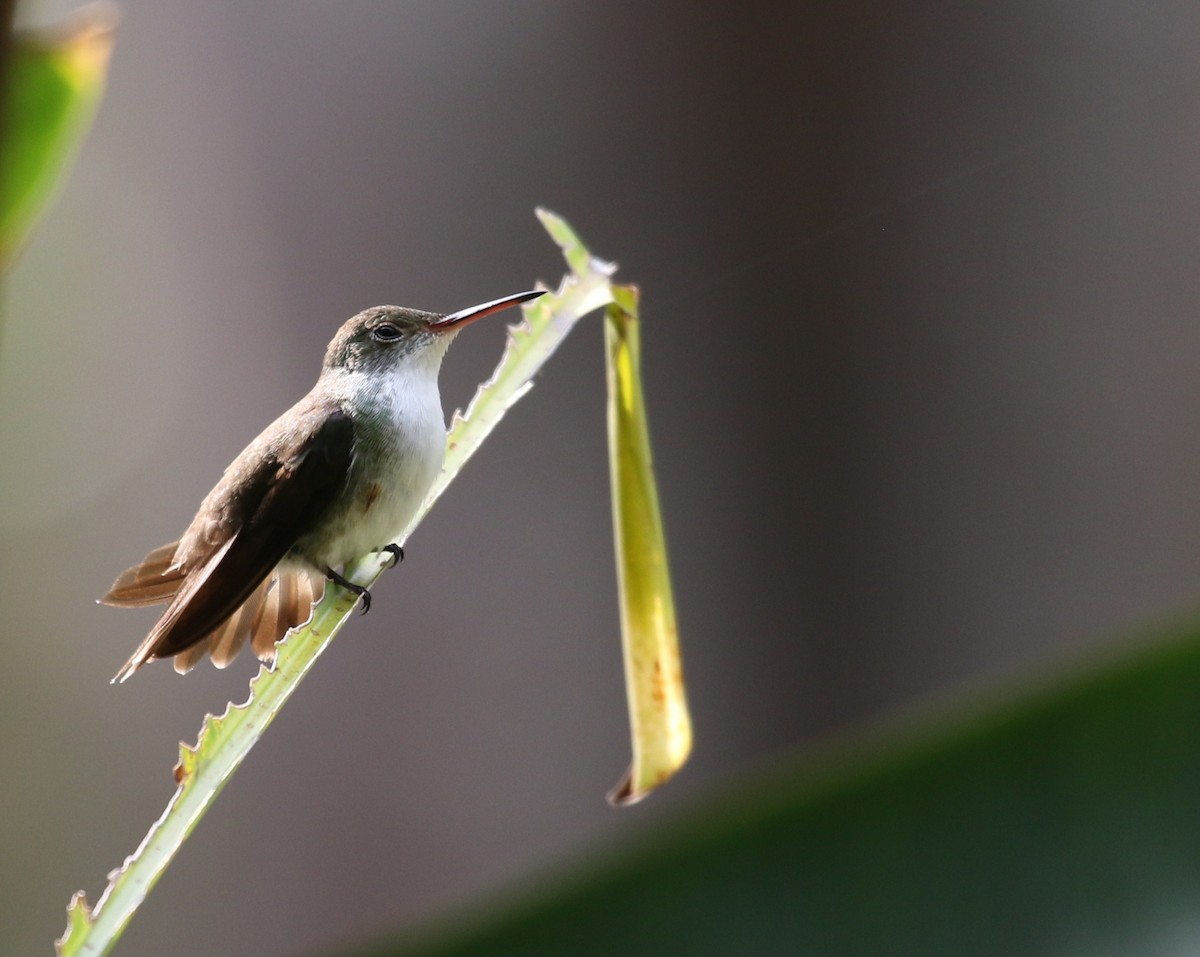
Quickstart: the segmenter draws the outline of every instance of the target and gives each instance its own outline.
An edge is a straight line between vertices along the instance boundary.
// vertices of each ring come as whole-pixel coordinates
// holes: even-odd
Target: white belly
[[[313,532],[301,539],[295,551],[316,565],[336,567],[397,541],[419,509],[443,463],[446,439],[443,415],[435,378],[422,382],[411,377],[395,377],[391,388],[377,394],[371,403],[357,397],[349,404],[355,411],[355,452],[345,491]]]

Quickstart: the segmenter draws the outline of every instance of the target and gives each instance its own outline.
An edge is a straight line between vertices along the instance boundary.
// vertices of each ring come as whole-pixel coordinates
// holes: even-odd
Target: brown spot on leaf
[[[656,704],[661,707],[665,706],[667,698],[667,691],[666,682],[661,663],[658,659],[655,659],[653,666],[653,674],[651,694]]]

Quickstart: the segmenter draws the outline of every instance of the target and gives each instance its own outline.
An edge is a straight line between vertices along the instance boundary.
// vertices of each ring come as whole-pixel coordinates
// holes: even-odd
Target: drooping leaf
[[[683,764],[691,750],[692,730],[686,699],[664,535],[651,456],[641,376],[639,319],[636,287],[614,287],[615,300],[606,311],[606,338],[609,452],[622,641],[633,750],[632,766],[608,798],[620,806],[638,801],[671,777]]]
[[[7,269],[35,223],[59,190],[75,153],[92,120],[102,94],[114,38],[115,19],[111,5],[94,4],[80,10],[57,31],[15,36],[7,75],[3,79],[4,100],[0,107],[3,126],[0,142],[0,270]]]

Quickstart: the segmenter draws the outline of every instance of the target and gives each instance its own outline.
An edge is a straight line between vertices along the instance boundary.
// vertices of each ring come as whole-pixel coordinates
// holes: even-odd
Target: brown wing
[[[239,503],[240,523],[229,529],[229,537],[197,567],[188,570],[163,616],[113,680],[121,682],[147,661],[177,655],[205,639],[229,620],[260,587],[300,537],[313,527],[344,487],[353,457],[353,422],[339,407],[320,417],[320,425],[265,459],[247,487],[246,500]],[[230,639],[240,645],[247,635],[235,633]],[[240,632],[240,618],[234,632]]]

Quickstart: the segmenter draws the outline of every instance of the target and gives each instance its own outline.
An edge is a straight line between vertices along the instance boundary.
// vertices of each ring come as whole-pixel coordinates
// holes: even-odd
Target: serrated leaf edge
[[[357,599],[344,589],[331,585],[306,624],[292,630],[278,643],[274,664],[262,667],[250,681],[246,702],[228,703],[221,715],[206,714],[194,746],[181,742],[175,790],[161,816],[155,821],[136,850],[108,875],[106,887],[94,906],[88,907],[83,890],[75,893],[68,908],[68,928],[55,944],[60,955],[99,954],[107,952],[221,789],[326,647],[349,618]],[[456,410],[448,430],[446,463],[426,501],[399,538],[401,545],[514,402],[531,389],[533,377],[581,317],[612,302],[610,278],[617,266],[592,256],[562,217],[540,207],[536,213],[552,238],[558,242],[572,272],[561,280],[558,290],[522,307],[522,321],[509,327],[505,349],[492,376],[479,387],[464,413]],[[194,815],[173,829],[178,835],[172,846],[161,852],[118,918],[106,940],[91,941],[91,934],[117,899],[124,881],[133,881],[148,849],[165,830],[204,772],[206,754],[216,763],[219,756],[225,762],[208,794],[200,795]],[[261,711],[263,719],[244,740],[244,747],[230,759],[215,751],[223,741],[208,742],[224,732],[227,724]],[[347,578],[369,588],[390,565],[390,557],[366,556],[346,569]],[[271,701],[264,705],[258,691],[270,679]],[[517,378],[508,395],[496,395],[510,376]],[[233,736],[240,726],[237,722],[227,732]]]

